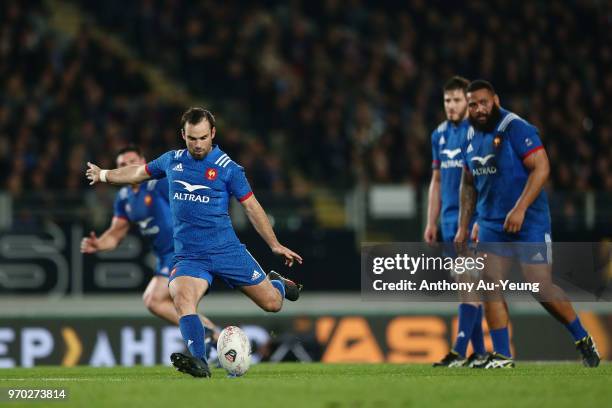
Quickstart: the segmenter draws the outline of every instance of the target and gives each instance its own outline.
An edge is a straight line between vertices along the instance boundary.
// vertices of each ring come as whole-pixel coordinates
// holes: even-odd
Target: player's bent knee
[[[161,308],[163,309],[163,304],[171,299],[169,293],[167,286],[167,279],[156,275],[151,281],[142,295],[142,299],[145,306],[148,310],[154,313]]]
[[[264,303],[262,308],[266,311],[269,312],[275,313],[280,311],[282,307],[282,299],[271,298]]]
[[[265,309],[267,312],[276,313],[280,311],[282,307],[283,306],[279,303],[281,302],[273,302],[275,303],[270,303]]]
[[[163,298],[154,294],[149,293],[145,293],[143,296],[143,301],[146,308],[151,312],[155,314],[161,309],[160,304],[165,301],[164,300]]]
[[[153,310],[155,306],[155,299],[152,293],[146,292],[145,292],[142,297],[143,302],[145,306],[148,310],[153,311]]]

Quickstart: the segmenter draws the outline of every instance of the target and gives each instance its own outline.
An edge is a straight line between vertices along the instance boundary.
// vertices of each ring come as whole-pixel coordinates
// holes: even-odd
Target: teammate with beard
[[[437,240],[437,223],[440,216],[441,234],[442,241],[446,243],[452,242],[457,231],[459,203],[459,189],[463,167],[460,152],[468,130],[466,89],[469,84],[468,80],[459,76],[454,76],[447,81],[443,88],[443,102],[447,120],[441,123],[431,135],[432,152],[432,177],[429,188],[427,226],[424,233],[424,239],[429,245]],[[434,367],[454,367],[471,366],[482,361],[486,356],[482,326],[483,309],[478,299],[471,299],[465,294],[460,294],[461,302],[458,308],[458,325],[455,343],[449,353],[440,361],[433,364]],[[471,341],[474,351],[466,360],[466,350]],[[474,216],[471,225],[476,220]]]
[[[513,258],[518,258],[523,274],[528,281],[541,283],[537,298],[545,309],[565,326],[572,336],[586,366],[594,367],[599,364],[600,358],[592,338],[584,328],[565,292],[552,281],[551,256],[550,252],[551,232],[550,215],[547,197],[543,187],[549,175],[549,161],[536,128],[519,116],[500,107],[499,98],[491,84],[483,80],[476,80],[469,85],[467,92],[469,119],[471,125],[462,148],[464,167],[460,191],[460,204],[459,225],[455,241],[460,245],[466,242],[469,224],[473,211],[477,207],[479,227],[479,250],[486,254],[485,280],[494,281],[504,278],[510,269]],[[495,350],[480,367],[485,368],[513,368],[514,362],[511,356],[508,329],[509,315],[503,295],[498,291],[491,301],[485,301],[485,312]]]

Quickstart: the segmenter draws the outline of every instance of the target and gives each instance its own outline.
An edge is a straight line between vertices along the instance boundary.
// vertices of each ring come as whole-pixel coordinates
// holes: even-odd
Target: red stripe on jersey
[[[122,219],[128,221],[129,221],[128,217],[121,215],[114,215],[114,218]]]
[[[432,163],[432,168],[436,169],[440,167],[440,161],[438,160],[433,160]]]
[[[526,152],[522,157],[523,160],[533,153],[544,148],[543,146],[538,146]]]
[[[145,170],[146,172],[149,176],[153,176],[152,175],[148,167],[148,164],[145,164]]]
[[[248,193],[241,198],[239,198],[239,202],[243,202],[249,198],[253,195],[253,192],[252,191]]]

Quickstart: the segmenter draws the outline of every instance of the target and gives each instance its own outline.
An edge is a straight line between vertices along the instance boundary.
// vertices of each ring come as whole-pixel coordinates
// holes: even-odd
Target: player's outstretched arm
[[[86,174],[87,179],[90,180],[90,185],[93,185],[97,183],[102,182],[121,185],[126,184],[137,184],[149,179],[150,179],[150,175],[147,173],[145,165],[133,165],[111,170],[101,169],[95,164],[88,162],[87,164],[88,168]]]
[[[432,174],[432,178],[429,186],[427,216],[427,225],[424,234],[424,240],[429,244],[435,242],[437,234],[437,222],[440,212],[441,205],[440,188],[440,178],[441,180],[440,170],[434,169]]]
[[[460,189],[460,202],[458,226],[458,230],[454,241],[461,244],[466,242],[469,232],[469,224],[475,209],[477,194],[474,184],[473,177],[465,167],[462,174]]]
[[[84,237],[81,242],[81,253],[86,253],[88,254],[115,249],[128,233],[130,224],[126,219],[119,217],[113,217],[110,227],[98,238],[93,230],[88,237]]]
[[[511,211],[507,214],[504,225],[504,230],[511,233],[516,233],[521,230],[527,208],[533,203],[542,190],[549,176],[550,170],[548,157],[544,149],[540,149],[527,157],[522,161],[524,165],[530,173],[524,188],[520,196]]]
[[[256,198],[253,195],[242,202],[242,204],[251,223],[259,234],[269,246],[274,253],[283,257],[286,265],[291,266],[297,261],[300,265],[303,261],[301,256],[288,248],[285,247],[279,243],[266,214],[264,210]]]

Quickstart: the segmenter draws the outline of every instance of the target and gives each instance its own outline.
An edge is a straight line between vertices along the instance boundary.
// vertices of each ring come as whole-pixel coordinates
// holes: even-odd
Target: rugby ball
[[[227,326],[220,334],[217,343],[218,358],[221,365],[228,373],[231,376],[241,376],[245,374],[250,367],[251,359],[251,351],[250,342],[243,330],[235,326]]]

